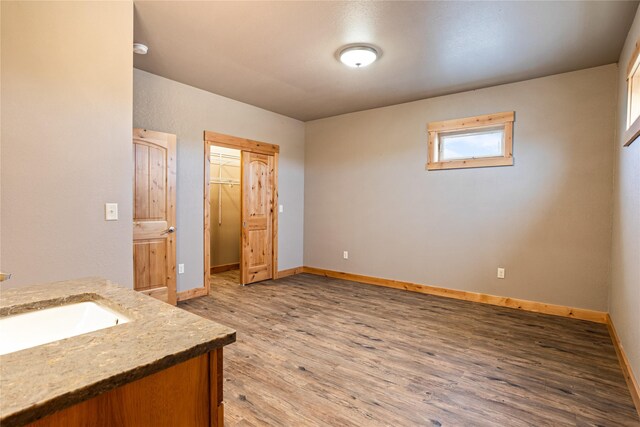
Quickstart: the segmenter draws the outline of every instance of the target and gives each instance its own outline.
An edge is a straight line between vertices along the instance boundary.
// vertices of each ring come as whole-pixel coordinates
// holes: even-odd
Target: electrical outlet
[[[346,259],[344,260],[348,259],[349,256],[348,251],[344,251],[343,254],[343,259]]]
[[[497,270],[497,278],[502,279],[506,278],[505,277],[505,269],[500,267]]]
[[[279,213],[283,213],[284,212],[284,208],[283,205],[279,205]]]
[[[184,264],[178,264],[178,274],[183,274],[184,272]]]

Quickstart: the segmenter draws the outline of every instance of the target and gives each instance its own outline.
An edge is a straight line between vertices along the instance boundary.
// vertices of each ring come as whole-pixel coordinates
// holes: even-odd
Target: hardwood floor
[[[640,424],[605,325],[481,304],[303,274],[242,287],[237,284],[237,272],[225,272],[212,277],[211,295],[181,303],[179,307],[237,329],[237,342],[225,348],[225,419],[228,426],[531,426],[571,426],[575,425],[636,426]]]
[[[211,294],[215,294],[215,291],[222,289],[217,286],[238,285],[239,287],[240,281],[240,276],[239,269],[235,269],[222,272],[212,273],[210,282],[211,290]]]

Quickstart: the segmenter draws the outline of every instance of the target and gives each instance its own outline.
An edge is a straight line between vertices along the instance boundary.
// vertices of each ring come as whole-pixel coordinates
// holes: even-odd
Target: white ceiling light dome
[[[379,51],[372,46],[366,45],[351,45],[341,49],[339,56],[340,61],[344,64],[350,67],[357,68],[365,67],[373,63],[379,57]]]
[[[144,55],[147,54],[148,50],[148,47],[145,45],[141,43],[134,43],[133,46],[133,52],[136,54]]]

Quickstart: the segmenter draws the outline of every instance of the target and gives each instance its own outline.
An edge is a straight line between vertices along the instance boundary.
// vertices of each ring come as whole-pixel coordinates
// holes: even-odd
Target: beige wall
[[[616,64],[596,68],[308,122],[306,128],[305,167],[305,265],[386,278],[606,311],[609,280],[611,234],[612,151],[609,147],[614,136]],[[427,134],[425,128],[428,122],[511,110],[515,110],[514,141],[515,166],[425,172]],[[496,279],[497,266],[506,267],[506,279]],[[349,260],[342,260],[342,250],[349,250]]]
[[[211,253],[210,266],[218,266],[239,263],[240,257],[240,226],[241,216],[240,212],[241,202],[241,185],[221,185],[211,183],[210,188],[210,201],[211,237],[210,241]],[[210,169],[211,180],[218,180],[220,168],[222,171],[222,180],[240,181],[240,160],[222,159],[223,164],[221,169],[214,154]],[[217,152],[227,153],[236,156],[240,156],[240,151],[215,147],[211,147]],[[219,199],[223,200],[219,206]],[[222,211],[220,216],[220,206]]]
[[[2,270],[13,273],[9,286],[98,275],[128,286],[132,285],[132,196],[131,179],[132,71],[133,5],[129,2],[12,2],[2,1],[1,109],[2,113],[1,208]],[[104,217],[104,202],[119,203],[120,221],[106,222]]]
[[[623,134],[626,127],[626,104],[627,100],[626,83],[626,69],[636,42],[640,37],[640,10],[631,28],[619,60],[618,80],[617,137],[613,145],[614,157],[613,235],[612,254],[612,282],[610,292],[610,304],[609,311],[637,380],[640,382],[640,139],[636,141],[628,147],[623,148]]]
[[[302,265],[303,241],[304,174],[304,123],[290,118],[198,89],[139,70],[134,69],[134,126],[177,134],[177,263],[185,263],[185,273],[178,276],[178,290],[182,291],[203,286],[203,154],[203,131],[208,130],[280,145],[281,150],[279,161],[279,203],[284,206],[284,212],[279,215],[279,270],[296,267]]]

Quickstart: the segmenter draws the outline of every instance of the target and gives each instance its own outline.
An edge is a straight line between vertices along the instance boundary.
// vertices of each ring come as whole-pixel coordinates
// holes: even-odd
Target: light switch
[[[284,208],[283,205],[279,205],[279,213],[283,213],[284,212]]]
[[[118,204],[116,203],[105,203],[105,220],[110,221],[118,220]]]

